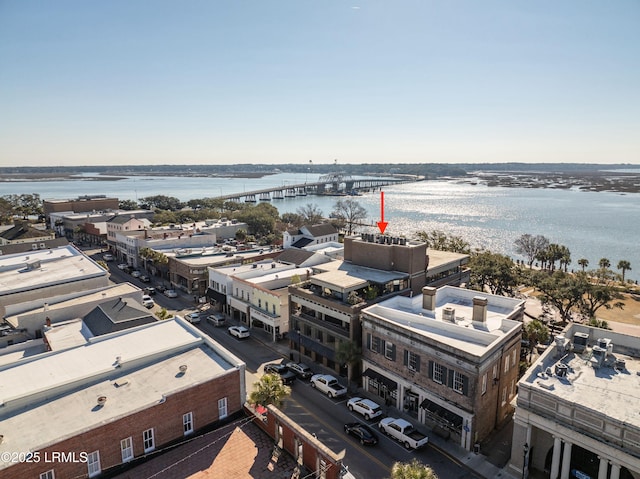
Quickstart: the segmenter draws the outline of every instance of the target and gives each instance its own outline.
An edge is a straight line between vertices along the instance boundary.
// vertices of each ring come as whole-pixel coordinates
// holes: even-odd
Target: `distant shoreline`
[[[33,181],[37,182],[58,181],[118,181],[137,176],[145,176],[170,177],[174,176],[183,177],[204,177],[227,178],[261,178],[270,174],[266,173],[253,173],[249,172],[239,173],[211,174],[178,172],[173,174],[167,173],[146,173],[142,174],[134,173],[123,176],[117,176],[105,174],[97,174],[93,176],[78,176],[77,174],[57,173],[25,173],[5,174],[0,177],[0,182],[29,182]]]

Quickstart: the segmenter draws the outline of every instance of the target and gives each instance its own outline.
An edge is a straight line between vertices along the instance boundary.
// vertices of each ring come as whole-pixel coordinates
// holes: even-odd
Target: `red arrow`
[[[381,234],[384,234],[384,232],[388,224],[389,223],[384,221],[384,193],[382,190],[380,194],[381,206],[381,221],[376,223],[379,229]]]

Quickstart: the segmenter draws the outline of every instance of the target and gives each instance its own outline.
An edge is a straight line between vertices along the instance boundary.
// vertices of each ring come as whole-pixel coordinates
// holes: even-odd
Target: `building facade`
[[[480,295],[474,291],[448,286],[441,288],[424,287],[422,295],[397,296],[362,310],[364,389],[409,414],[441,435],[449,437],[469,451],[509,418],[513,411],[510,401],[515,397],[519,366],[523,301],[492,295]]]
[[[640,417],[638,413],[640,398],[640,338],[573,323],[567,328],[537,360],[518,383],[510,468],[524,476],[558,479],[640,479]]]

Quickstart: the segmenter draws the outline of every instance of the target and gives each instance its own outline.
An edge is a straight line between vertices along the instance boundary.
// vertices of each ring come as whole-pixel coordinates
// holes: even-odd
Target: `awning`
[[[368,377],[386,386],[389,391],[393,391],[397,390],[397,383],[394,381],[386,377],[380,373],[371,369],[364,370],[363,376]]]
[[[206,296],[210,302],[211,301],[214,300],[221,304],[226,304],[226,295],[215,290],[211,288],[208,288],[206,292]]]
[[[433,402],[428,399],[426,399],[421,403],[420,407],[426,410],[432,414],[442,419],[457,428],[459,428],[462,426],[463,418],[460,416]]]

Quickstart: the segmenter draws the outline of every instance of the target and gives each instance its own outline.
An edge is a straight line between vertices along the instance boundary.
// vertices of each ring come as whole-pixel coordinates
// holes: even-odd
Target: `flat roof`
[[[407,273],[392,271],[387,271],[355,265],[343,261],[338,260],[314,266],[312,269],[318,272],[310,278],[312,284],[329,287],[333,286],[345,290],[354,290],[366,286],[371,282],[379,284],[383,284],[398,279],[408,277]]]
[[[57,248],[29,251],[29,252],[0,256],[0,296],[14,294],[18,292],[39,288],[47,285],[65,283],[90,277],[105,276],[109,274],[102,267],[69,244]],[[41,266],[29,270],[26,264],[34,264],[39,261]]]
[[[469,254],[456,253],[447,251],[428,249],[427,254],[429,258],[429,265],[428,270],[432,270],[446,265],[461,264],[467,264],[470,258]]]
[[[0,417],[4,436],[0,452],[38,450],[62,440],[162,402],[166,396],[188,387],[210,380],[238,367],[242,363],[234,364],[220,355],[222,348],[215,350],[194,328],[183,321],[172,319],[97,338],[85,345],[59,352],[50,352],[0,367],[0,404],[4,404]],[[103,407],[96,407],[99,395],[108,399]],[[178,374],[180,365],[187,365],[186,374]],[[11,465],[0,461],[0,469]],[[120,357],[121,366],[117,367],[116,357]]]
[[[563,333],[565,340],[575,344],[574,332],[585,332],[588,336],[588,346],[583,352],[560,350],[556,340],[550,346],[520,381],[533,391],[547,397],[551,396],[573,404],[582,411],[593,411],[600,415],[640,428],[640,414],[638,414],[638,404],[640,400],[640,338],[610,331],[574,324]],[[613,346],[611,354],[607,355],[601,366],[596,368],[592,364],[593,345],[597,345],[597,339],[610,339]],[[566,364],[567,372],[566,377],[557,377],[555,369],[558,364]],[[616,360],[624,361],[624,368],[616,368]]]
[[[478,357],[482,356],[504,337],[521,328],[521,322],[509,318],[521,309],[525,301],[449,286],[437,289],[435,310],[427,310],[422,307],[423,301],[422,295],[406,296],[397,296],[368,307],[363,310],[364,314],[377,317],[410,331],[416,335],[438,342],[444,343]],[[487,298],[486,322],[472,321],[473,299],[476,295]],[[444,308],[453,308],[455,320],[451,321],[443,319]]]
[[[72,347],[86,344],[87,340],[94,336],[81,319],[73,319],[73,320],[57,323],[52,327],[46,327],[44,333],[48,344],[52,351],[58,351]]]

